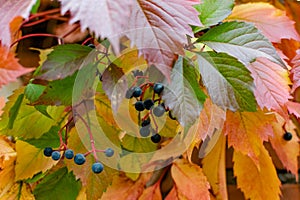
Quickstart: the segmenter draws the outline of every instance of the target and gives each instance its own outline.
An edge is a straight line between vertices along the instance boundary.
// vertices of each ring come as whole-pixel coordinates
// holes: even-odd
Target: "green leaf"
[[[13,128],[14,124],[15,121],[19,112],[22,102],[24,98],[24,94],[20,94],[16,100],[14,104],[9,111],[9,117],[8,128],[11,129]]]
[[[166,86],[162,96],[162,98],[165,102],[165,105],[171,109],[173,115],[177,118],[179,122],[182,126],[193,124],[199,115],[206,97],[199,85],[197,81],[197,75],[195,72],[194,66],[191,66],[191,62],[181,57],[179,57],[172,71],[171,76],[171,83]]]
[[[75,200],[80,191],[81,185],[80,181],[76,179],[72,172],[68,173],[68,171],[66,167],[58,170],[53,173],[46,176],[36,187],[33,192],[36,199],[39,200],[54,200],[52,199],[61,200]]]
[[[36,139],[27,139],[23,140],[30,144],[38,148],[43,148],[41,149],[48,147],[52,147],[54,148],[59,147],[60,143],[59,136],[58,137],[58,132],[60,129],[60,127],[58,126],[52,126],[49,130],[40,137]]]
[[[139,153],[153,152],[154,151],[157,149],[157,145],[153,143],[150,139],[151,138],[140,138],[136,137],[126,134],[122,140],[122,147],[127,150],[132,152]]]
[[[40,0],[37,0],[36,2],[31,9],[31,14],[33,14],[37,13],[40,6]]]
[[[275,48],[273,46],[264,35],[261,34],[253,25],[248,23],[240,22],[233,21],[224,23],[211,29],[205,34],[198,39],[197,41],[205,44],[211,48],[218,52],[223,52],[228,54],[239,59],[242,63],[247,64],[254,61],[258,57],[265,57],[274,62],[284,67],[286,66],[276,52]]]
[[[50,114],[49,114],[47,110],[48,106],[42,105],[38,105],[34,106],[36,110],[43,114],[45,116],[51,119],[53,119]]]
[[[43,64],[41,68],[41,72],[42,74],[38,76],[38,78],[48,80],[50,81],[60,79],[64,79],[64,78],[73,74],[79,69],[84,60],[91,51],[92,49],[89,47],[83,45],[75,44],[67,44],[65,45],[60,45],[56,46],[52,52],[47,56],[47,59]]]
[[[203,0],[202,3],[194,6],[199,13],[200,13],[199,18],[203,25],[207,26],[211,26],[216,24],[220,22],[226,18],[231,12],[233,8],[234,4],[234,0]]]
[[[245,66],[241,63],[235,58],[224,53],[207,52],[203,52],[198,54],[198,60],[200,72],[202,76],[203,81],[213,102],[219,106],[224,109],[228,109],[234,111],[240,110],[245,111],[256,111],[256,103],[255,98],[253,92],[253,80],[250,73]]]
[[[45,86],[31,83],[30,83],[25,87],[25,91],[24,93],[26,98],[31,102],[33,102],[37,100],[42,94],[46,87]]]

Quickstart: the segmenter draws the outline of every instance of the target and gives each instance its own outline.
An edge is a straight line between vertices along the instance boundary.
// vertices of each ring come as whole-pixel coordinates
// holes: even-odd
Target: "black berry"
[[[151,131],[150,130],[150,126],[143,126],[145,127],[141,127],[140,130],[140,135],[143,137],[148,137],[149,136]]]
[[[60,159],[60,152],[58,151],[53,151],[51,155],[52,159],[56,161]]]
[[[154,143],[159,143],[161,139],[161,136],[157,133],[151,136],[151,141]]]
[[[153,87],[154,93],[159,94],[161,94],[162,90],[163,92],[164,86],[160,83],[155,83]]]
[[[141,124],[142,127],[148,126],[150,123],[150,118],[146,118],[148,119],[143,120]]]
[[[105,151],[105,155],[108,157],[112,157],[114,154],[114,150],[111,148],[107,148]]]
[[[72,159],[74,157],[74,153],[73,150],[69,149],[68,148],[65,152],[65,157],[68,159]]]
[[[139,87],[133,87],[133,92],[132,96],[135,97],[140,97],[142,93],[142,89]]]
[[[79,153],[77,154],[76,154],[74,158],[74,162],[78,165],[81,165],[85,163],[86,159],[84,155],[84,154]]]
[[[143,102],[141,101],[137,101],[135,104],[135,109],[138,111],[143,111],[145,109],[144,106]]]
[[[145,109],[150,110],[151,108],[154,104],[153,100],[151,99],[147,99],[143,102]]]
[[[293,135],[289,132],[285,132],[285,134],[283,136],[284,140],[289,141],[292,139]]]
[[[95,47],[95,45],[93,44],[88,44],[87,46],[94,49]]]
[[[153,114],[158,117],[161,117],[165,112],[165,108],[161,105],[159,105],[153,108]]]
[[[92,171],[97,174],[102,172],[104,168],[103,164],[99,162],[97,162],[93,164],[92,167]]]
[[[46,157],[50,157],[52,155],[53,149],[51,147],[47,147],[43,150],[45,151],[43,152]]]

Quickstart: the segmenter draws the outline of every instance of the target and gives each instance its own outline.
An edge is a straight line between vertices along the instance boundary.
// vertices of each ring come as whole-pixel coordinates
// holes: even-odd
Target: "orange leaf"
[[[166,200],[179,200],[179,199],[175,185],[168,194],[165,199]]]
[[[292,62],[294,65],[292,70],[291,71],[292,78],[293,80],[293,84],[291,92],[295,92],[295,91],[299,86],[300,88],[300,52],[293,58]]]
[[[280,10],[269,4],[260,2],[261,3],[251,3],[239,5],[235,6],[232,13],[229,17],[230,20],[238,20],[250,22],[254,23],[257,28],[263,32],[263,34],[272,42],[279,43],[282,38],[300,40],[300,37],[295,28],[294,25],[295,22],[289,19],[286,15],[284,11]],[[284,31],[283,29],[284,26]]]
[[[158,200],[162,200],[162,197],[160,189],[160,181],[159,181],[152,186],[145,189],[142,194],[139,198],[139,200],[148,200],[153,199]]]
[[[246,199],[265,200],[279,200],[280,188],[280,182],[270,156],[269,156],[267,151],[262,144],[258,145],[259,152],[258,159],[259,167],[254,163],[252,158],[237,151],[234,151],[233,157],[234,165],[234,173],[237,178],[237,185],[245,195]]]
[[[226,138],[223,134],[221,134],[218,141],[208,155],[202,160],[203,166],[203,171],[207,178],[211,186],[214,193],[217,197],[219,199],[228,200],[227,193],[226,179],[225,162]]]
[[[290,80],[288,76],[288,71],[284,69],[280,66],[272,62],[265,58],[258,58],[257,60],[249,65],[248,68],[251,72],[254,79],[255,86],[254,93],[259,106],[263,109],[265,107],[276,111],[281,115],[286,117],[287,114],[285,105],[291,97],[289,93],[290,89],[289,84],[290,84]]]
[[[5,98],[4,97],[0,97],[0,116],[1,116],[3,112],[2,109],[4,108],[5,104]],[[0,117],[0,119],[1,119],[1,118]]]
[[[210,194],[209,193],[210,186],[205,175],[204,175],[202,170],[199,166],[192,164],[191,164],[184,160],[178,160],[172,164],[171,171],[172,177],[175,183],[178,195],[182,196],[186,199],[191,200],[199,199],[200,196],[203,199],[209,199]]]
[[[259,164],[259,159],[260,149],[263,141],[267,141],[269,136],[273,134],[272,128],[270,124],[275,121],[274,115],[269,115],[259,110],[260,111],[254,112],[237,112],[235,113],[228,111],[226,121],[224,127],[224,132],[228,137],[228,145],[233,147],[236,151],[240,152],[245,155],[247,155],[257,164]]]
[[[296,102],[288,101],[286,105],[288,110],[290,114],[294,114],[297,118],[300,118],[300,103]]]
[[[14,54],[10,52],[7,53],[6,48],[5,48],[2,46],[0,46],[0,88],[4,85],[10,82],[16,81],[16,78],[29,72],[33,71],[33,68],[25,68],[21,66],[18,62],[18,61],[14,56]]]
[[[296,133],[294,129],[296,128],[292,121],[288,121],[285,126],[286,130],[291,133],[293,134],[292,140],[288,141],[283,140],[283,135],[285,132],[282,127],[285,123],[284,119],[279,116],[277,116],[277,118],[278,122],[274,123],[273,124],[274,136],[269,138],[272,146],[276,152],[284,167],[288,170],[292,172],[297,178],[298,180],[298,161],[297,157],[299,156],[299,140]]]
[[[10,23],[14,18],[18,16],[23,16],[21,17],[26,18],[29,16],[32,6],[35,4],[36,0],[26,0],[28,1],[20,0],[8,0],[10,1],[1,0],[0,13],[2,13],[2,17],[0,19],[0,31],[1,29],[0,36],[0,40],[2,44],[8,47],[10,46],[11,42],[10,27]]]

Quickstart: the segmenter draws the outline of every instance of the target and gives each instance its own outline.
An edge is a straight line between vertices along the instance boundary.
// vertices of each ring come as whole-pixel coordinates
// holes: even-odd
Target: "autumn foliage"
[[[8,97],[0,96],[0,199],[48,199],[81,200],[88,199],[165,200],[228,199],[226,172],[226,162],[233,163],[233,173],[236,178],[236,184],[246,199],[262,200],[281,199],[281,183],[277,175],[274,157],[280,160],[282,166],[298,180],[300,116],[300,3],[292,0],[281,1],[187,0],[60,0],[56,1],[26,0],[0,0],[0,89],[19,79],[23,84]],[[139,112],[134,107],[137,100],[144,100],[148,98],[165,108],[161,117],[156,117],[152,107]],[[141,123],[150,118],[151,130],[163,138],[156,143],[148,137],[142,137],[140,133]],[[80,166],[64,156],[65,149],[71,149],[76,153],[83,153],[86,158],[85,163]],[[47,146],[60,151],[59,161],[46,157],[43,152]],[[142,87],[142,94],[134,98],[127,98],[127,91],[133,86]],[[105,169],[99,174],[93,173],[92,166],[94,162],[102,162]],[[33,57],[30,66],[25,66],[23,50]],[[165,87],[160,95],[153,89],[155,83],[160,83]],[[103,154],[108,147],[114,150],[114,156],[107,156]],[[37,46],[42,37],[48,47]],[[23,45],[27,41],[33,45],[24,50]],[[229,150],[233,153],[230,161],[226,155]]]

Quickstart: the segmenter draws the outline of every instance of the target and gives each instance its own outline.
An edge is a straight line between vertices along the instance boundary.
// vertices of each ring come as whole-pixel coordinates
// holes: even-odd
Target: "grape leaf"
[[[88,28],[92,33],[94,31],[95,37],[108,38],[112,44],[117,53],[119,49],[119,34],[122,33],[128,24],[128,19],[130,15],[131,11],[131,7],[133,4],[133,0],[124,1],[122,0],[116,0],[112,1],[108,0],[99,1],[89,0],[61,0],[62,14],[64,14],[69,10],[71,13],[72,17],[69,23],[75,23],[79,20],[81,25],[81,30]]]
[[[265,58],[258,58],[256,61],[247,66],[251,73],[254,80],[255,87],[254,92],[257,102],[261,109],[267,108],[268,110],[272,109],[284,116],[286,115],[286,110],[285,105],[291,97],[289,93],[290,89],[289,85],[290,81],[288,75],[288,71],[284,69],[277,64],[272,62]]]
[[[171,168],[171,171],[172,177],[175,183],[177,191],[178,194],[183,196],[185,199],[192,200],[197,199],[200,197],[204,199],[209,199],[210,197],[209,192],[210,186],[202,170],[199,166],[193,164],[189,164],[187,161],[181,160],[177,160],[179,161],[174,162]]]
[[[300,53],[298,54],[293,58],[292,62],[294,65],[291,71],[292,78],[293,82],[293,86],[292,87],[291,92],[295,92],[295,91],[299,86],[300,88]]]
[[[255,111],[256,109],[256,103],[255,98],[252,91],[253,85],[253,80],[249,72],[246,67],[235,58],[223,53],[207,52],[203,52],[198,54],[199,69],[203,79],[204,84],[207,88],[209,94],[213,102],[225,110],[228,109],[234,111],[238,110]]]
[[[6,53],[6,49],[4,47],[0,46],[0,88],[4,85],[8,84],[9,82],[13,82],[18,80],[16,79],[20,76],[30,72],[34,70],[33,68],[25,68],[21,65],[19,64],[17,59],[16,59],[14,54],[11,52]],[[0,9],[2,8],[1,6]],[[7,12],[6,10],[5,13]],[[0,23],[1,25],[1,21]]]
[[[214,193],[217,197],[218,199],[222,199],[226,200],[228,199],[227,192],[226,178],[225,163],[226,138],[222,133],[219,137],[218,141],[214,146],[212,150],[206,155],[202,161],[203,167],[203,171],[207,178],[211,186]]]
[[[198,18],[198,12],[191,6],[200,2],[196,0],[188,0],[184,1],[178,0],[165,0],[161,1],[151,0],[136,0],[132,7],[129,23],[128,31],[126,34],[131,41],[132,45],[136,45],[139,50],[139,52],[143,54],[149,65],[153,64],[169,79],[171,67],[176,57],[175,57],[174,53],[184,55],[183,45],[187,43],[186,35],[194,36],[190,25],[200,26],[201,24]]]
[[[234,5],[234,0],[203,0],[203,3],[194,6],[200,14],[199,17],[203,25],[207,26],[211,26],[216,24],[220,22],[228,16],[231,12]]]
[[[123,72],[122,69],[113,64],[111,64],[102,74],[102,83],[103,89],[110,100],[112,109],[115,112],[117,112],[120,104],[125,97],[126,92],[128,88],[127,80],[126,77]]]
[[[230,55],[239,59],[242,63],[247,64],[254,61],[258,57],[265,57],[278,64],[284,67],[286,66],[276,52],[275,48],[273,46],[264,35],[261,34],[252,24],[241,22],[237,22],[227,22],[215,27],[211,29],[205,34],[198,39],[197,41],[205,44],[213,49],[218,52],[224,52]]]
[[[47,56],[47,60],[42,64],[40,72],[41,73],[43,73],[35,78],[48,80],[50,81],[54,80],[63,79],[68,76],[70,76],[76,72],[80,67],[82,64],[84,60],[92,50],[92,48],[83,45],[73,44],[68,44],[64,45],[59,45],[53,48],[53,51],[49,54]]]
[[[0,6],[0,11],[3,15],[0,20],[0,31],[1,29],[0,37],[1,44],[9,47],[11,43],[10,26],[10,22],[16,17],[21,16],[26,19],[29,15],[32,7],[36,2],[36,0],[30,0],[26,1],[20,0],[12,0],[8,1],[4,0],[0,1],[1,8]],[[0,53],[1,56],[4,53]]]
[[[185,58],[179,57],[172,71],[171,78],[171,83],[166,86],[162,96],[166,106],[171,110],[173,115],[177,118],[179,122],[182,126],[189,125],[193,124],[199,115],[206,97],[202,90],[201,90],[199,85],[197,81],[196,82],[197,78],[194,67],[189,65],[189,63]]]
[[[285,120],[281,117],[277,115],[277,121],[279,122],[273,122],[274,137],[270,137],[270,142],[275,151],[284,167],[295,175],[297,179],[295,180],[298,180],[298,161],[297,157],[299,156],[299,140],[295,131],[295,126],[291,120],[290,120],[286,123],[285,124]],[[293,135],[292,140],[286,142],[283,138],[284,131],[282,127],[284,124],[287,131],[291,133]]]
[[[259,165],[257,166],[250,157],[238,151],[234,151],[233,157],[234,167],[233,165],[234,174],[237,178],[237,185],[241,190],[244,194],[246,199],[268,199],[279,200],[280,188],[280,182],[277,175],[275,168],[270,157],[262,144],[258,145],[259,149],[258,160]]]
[[[30,83],[26,85],[24,93],[26,98],[31,102],[33,102],[37,100],[41,95],[45,89],[46,88],[45,86],[31,83]]]
[[[17,157],[15,171],[16,174],[15,179],[16,181],[25,179],[30,178],[31,178],[36,174],[41,171],[44,172],[53,167],[57,162],[58,161],[54,161],[50,158],[45,157],[43,153],[43,149],[39,149],[23,141],[19,140],[17,140],[16,145],[16,151],[18,156]]]
[[[36,187],[33,192],[36,199],[39,200],[50,200],[54,199],[61,200],[72,200],[76,199],[76,198],[79,193],[81,186],[80,181],[75,179],[75,177],[72,172],[68,174],[68,171],[66,167],[64,167],[52,173],[47,175]]]
[[[238,112],[234,113],[229,111],[227,114],[226,121],[224,125],[224,132],[228,137],[228,146],[232,146],[236,151],[240,152],[245,155],[247,155],[257,164],[259,164],[260,145],[262,145],[263,141],[267,141],[269,136],[273,135],[271,124],[272,122],[276,121],[274,115],[267,114],[262,111],[258,110],[257,112]]]
[[[141,153],[152,152],[156,150],[157,149],[157,145],[153,143],[150,139],[151,138],[140,138],[126,134],[122,139],[122,147],[127,150],[132,152]]]
[[[236,20],[250,22],[254,24],[270,41],[276,43],[280,43],[282,38],[289,39],[300,40],[300,37],[296,30],[294,26],[295,22],[288,17],[287,17],[285,12],[281,10],[276,8],[268,3],[260,2],[252,3],[243,4],[235,6],[231,15],[227,18],[230,20]],[[284,26],[284,31],[282,30]]]

